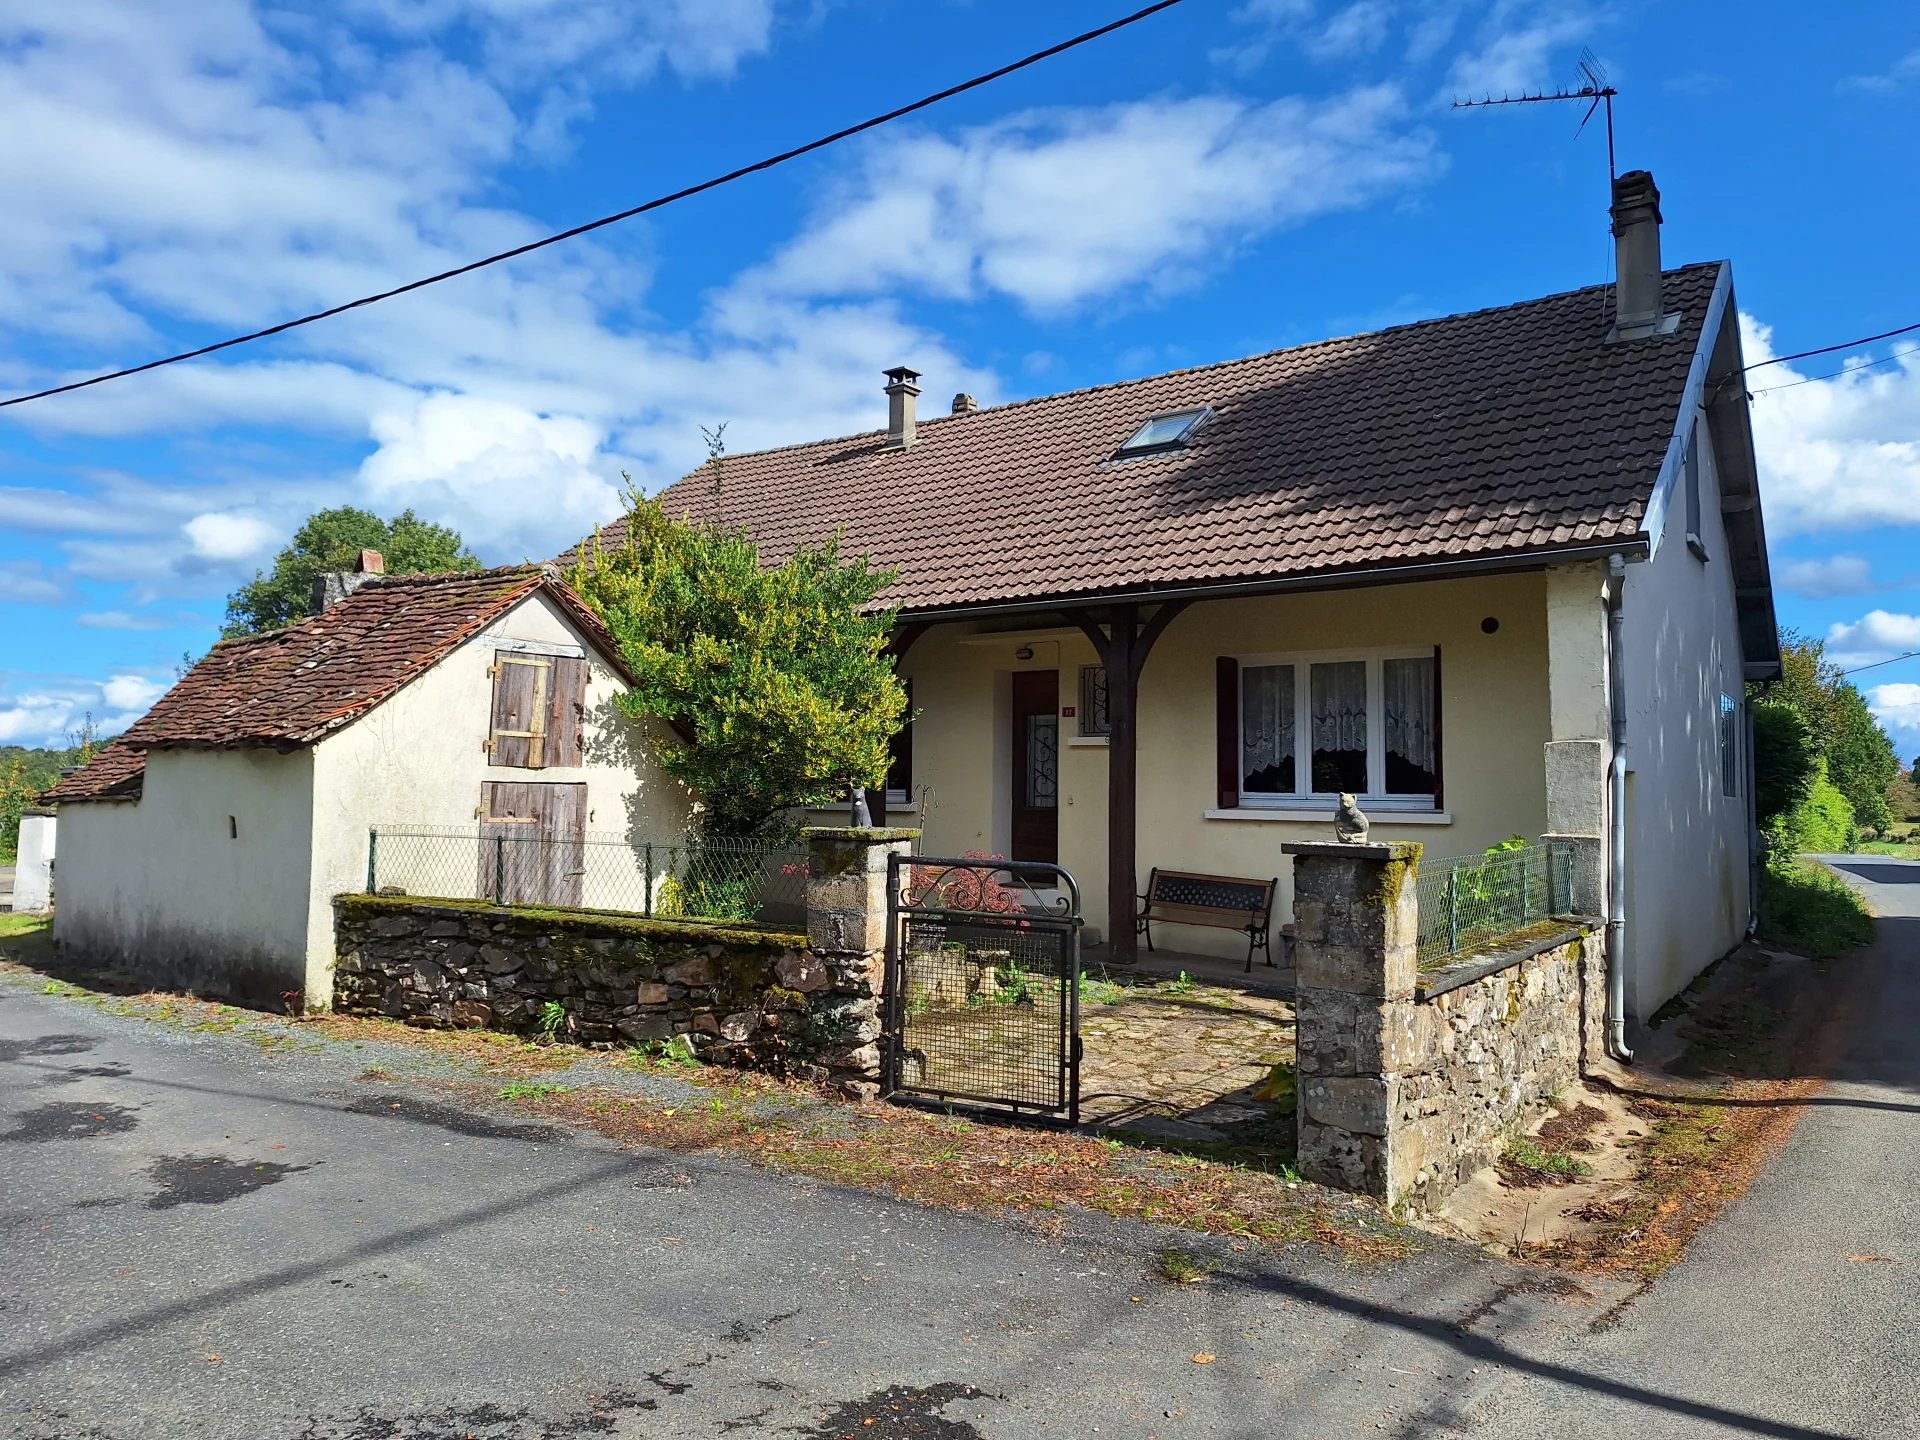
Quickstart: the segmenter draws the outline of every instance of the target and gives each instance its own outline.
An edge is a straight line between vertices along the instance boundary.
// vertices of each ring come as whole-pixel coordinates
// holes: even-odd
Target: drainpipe
[[[1609,583],[1606,591],[1608,688],[1612,745],[1609,762],[1608,851],[1605,943],[1608,983],[1608,1054],[1623,1063],[1632,1061],[1633,1053],[1625,1044],[1626,1005],[1625,1001],[1626,921],[1625,886],[1626,846],[1626,778],[1627,774],[1626,709],[1623,663],[1623,610],[1625,562],[1617,553],[1609,559]]]

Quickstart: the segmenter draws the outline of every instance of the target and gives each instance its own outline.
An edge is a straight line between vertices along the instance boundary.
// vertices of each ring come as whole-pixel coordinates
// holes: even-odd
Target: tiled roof
[[[914,446],[888,452],[884,431],[720,459],[663,492],[670,513],[749,530],[771,563],[840,531],[843,548],[901,572],[887,599],[908,611],[1157,588],[1302,577],[1437,560],[1516,555],[1634,538],[1676,424],[1683,390],[1721,265],[1714,262],[1667,272],[1666,303],[1683,318],[1673,335],[1609,344],[1612,287],[1599,287],[1163,375],[921,421]],[[1208,405],[1215,415],[1179,452],[1115,461],[1115,450],[1149,415]],[[618,544],[624,523],[615,521],[602,538]]]
[[[85,769],[61,781],[45,798],[58,801],[122,798],[140,783],[145,751],[158,748],[298,747],[313,743],[371,710],[528,595],[543,588],[600,652],[622,670],[616,644],[575,593],[532,565],[485,571],[372,579],[318,616],[266,634],[222,641],[147,713]]]
[[[130,746],[123,737],[112,741],[90,762],[72,775],[64,777],[39,797],[39,803],[50,804],[62,801],[137,799],[141,792],[145,760],[144,753]]]

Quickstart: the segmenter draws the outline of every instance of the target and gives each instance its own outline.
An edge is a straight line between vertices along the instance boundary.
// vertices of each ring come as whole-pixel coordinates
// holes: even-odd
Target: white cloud
[[[53,604],[66,600],[67,592],[62,583],[46,575],[40,561],[27,560],[23,561],[0,561],[0,602]]]
[[[193,623],[191,617],[172,617],[149,614],[141,614],[116,609],[78,614],[74,623],[86,628],[121,631],[143,631],[167,629],[183,623]]]
[[[1592,34],[1597,18],[1586,5],[1557,0],[1496,0],[1480,27],[1470,49],[1458,55],[1448,71],[1443,98],[1501,97],[1541,88],[1553,79],[1556,69],[1572,69],[1563,53],[1570,45]]]
[[[118,674],[100,682],[72,679],[46,680],[12,694],[0,690],[0,743],[60,747],[67,745],[69,737],[90,715],[101,736],[117,735],[141,715],[169,688],[167,683],[134,674]]]
[[[1901,614],[1875,609],[1856,622],[1836,623],[1829,628],[1826,642],[1829,657],[1844,668],[1920,649],[1920,616]]]
[[[1174,290],[1227,261],[1236,243],[1288,224],[1359,206],[1433,178],[1443,168],[1430,135],[1409,127],[1398,90],[1376,85],[1321,102],[1288,98],[1261,105],[1223,97],[1149,100],[1096,109],[1037,110],[948,138],[925,134],[869,149],[859,173],[828,196],[807,231],[780,252],[757,278],[771,293],[806,296],[860,294],[908,286],[955,298],[998,291],[1038,311],[1058,310],[1119,292]]]
[[[1819,559],[1790,561],[1778,566],[1775,578],[1780,587],[1805,598],[1820,599],[1868,593],[1875,588],[1869,562],[1860,555],[1841,554]]]
[[[465,538],[489,548],[537,558],[555,553],[618,512],[617,465],[601,457],[604,431],[581,417],[540,415],[507,402],[466,395],[443,394],[426,397],[406,411],[374,416],[372,430],[380,448],[362,464],[363,491],[386,509],[416,508],[430,514],[458,514]]]
[[[268,548],[275,539],[275,528],[255,516],[231,513],[208,513],[194,517],[182,527],[195,557],[218,565],[252,560]]]
[[[1912,83],[1920,82],[1920,49],[1915,49],[1897,60],[1885,71],[1849,76],[1840,81],[1837,88],[1844,93],[1849,91],[1873,94],[1884,94],[1897,91]]]
[[[1775,534],[1920,523],[1920,354],[1885,365],[1819,379],[1809,378],[1864,358],[1836,355],[1754,371],[1746,378],[1755,395],[1750,412],[1769,530]],[[1748,314],[1740,316],[1743,346],[1749,366],[1773,357],[1772,330]]]
[[[1889,683],[1872,687],[1866,691],[1865,696],[1869,709],[1894,739],[1897,747],[1911,753],[1910,747],[1920,745],[1920,683]]]

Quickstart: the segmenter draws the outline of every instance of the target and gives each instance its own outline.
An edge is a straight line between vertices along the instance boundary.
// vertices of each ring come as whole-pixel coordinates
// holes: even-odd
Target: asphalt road
[[[1558,1358],[1567,1368],[1601,1382],[1631,1382],[1677,1398],[1651,1407],[1625,1394],[1549,1376],[1526,1376],[1487,1404],[1469,1433],[1484,1440],[1560,1440],[1564,1437],[1630,1436],[1637,1440],[1695,1440],[1726,1436],[1842,1436],[1873,1440],[1920,1436],[1920,1058],[1920,863],[1873,857],[1829,857],[1864,892],[1878,917],[1876,945],[1842,963],[1861,971],[1843,1056],[1784,1148],[1745,1195],[1612,1326],[1575,1339]],[[1731,1408],[1755,1417],[1741,1425],[1724,1420]]]
[[[1173,1237],[1145,1227],[1075,1219],[1056,1237],[1017,1223],[958,1216],[710,1159],[618,1150],[601,1140],[436,1104],[425,1087],[355,1080],[370,1060],[401,1069],[417,1051],[345,1046],[267,1056],[243,1040],[120,1017],[12,975],[0,978],[0,1435],[17,1440],[144,1440],[172,1436],[376,1440],[575,1436],[858,1435],[863,1440],[1003,1440],[1031,1436],[1277,1437],[1422,1436],[1447,1427],[1515,1372],[1563,1374],[1539,1358],[1617,1299],[1439,1242],[1393,1265],[1359,1265],[1305,1245],[1278,1257],[1214,1244],[1218,1274],[1184,1288],[1158,1278],[1151,1259]],[[1635,1379],[1620,1392],[1666,1404]]]

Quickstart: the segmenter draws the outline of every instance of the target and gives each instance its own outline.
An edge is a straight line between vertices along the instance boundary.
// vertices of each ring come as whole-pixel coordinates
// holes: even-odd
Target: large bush
[[[1820,762],[1812,730],[1803,715],[1789,704],[1764,699],[1753,706],[1755,802],[1759,824],[1768,826],[1806,800]]]
[[[1853,809],[1847,798],[1829,779],[1827,761],[1823,758],[1816,762],[1808,792],[1802,800],[1776,819],[1769,831],[1772,851],[1777,862],[1790,863],[1793,856],[1802,853],[1844,853],[1853,850],[1859,841],[1859,832]]]

